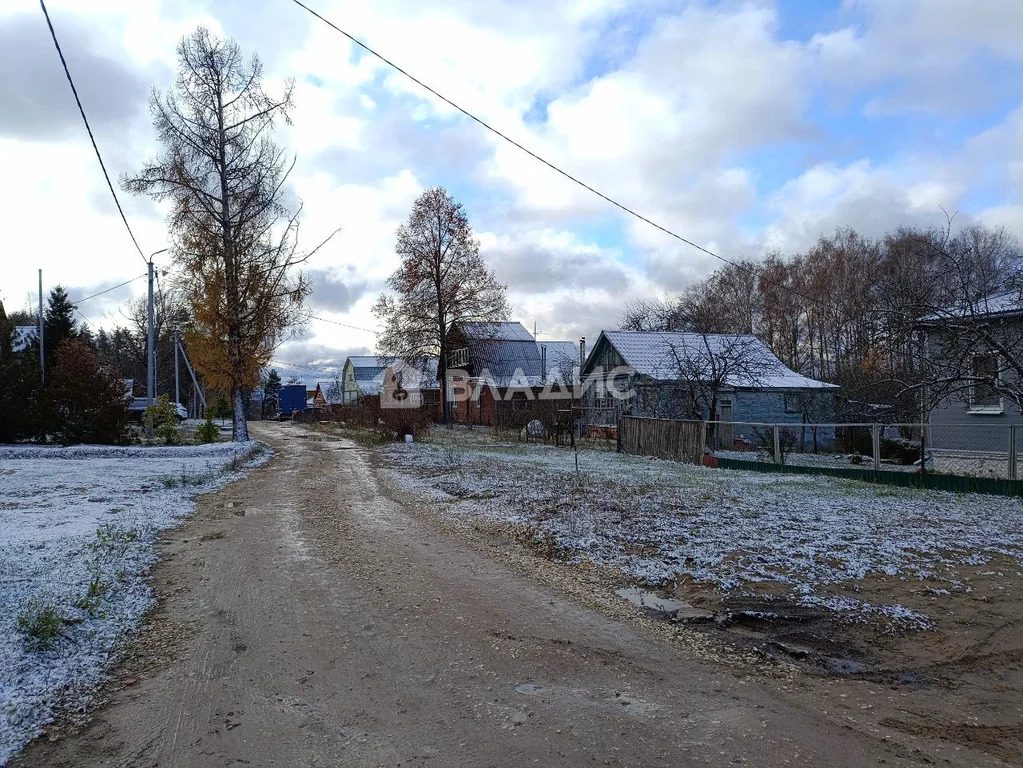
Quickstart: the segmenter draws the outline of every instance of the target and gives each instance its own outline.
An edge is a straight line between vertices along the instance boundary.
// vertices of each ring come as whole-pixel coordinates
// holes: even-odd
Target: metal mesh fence
[[[707,446],[714,455],[723,458],[799,466],[829,468],[857,467],[890,472],[914,472],[1003,479],[1018,479],[1017,458],[1023,450],[1023,427],[982,422],[950,425],[923,424],[831,424],[712,422],[707,424]]]

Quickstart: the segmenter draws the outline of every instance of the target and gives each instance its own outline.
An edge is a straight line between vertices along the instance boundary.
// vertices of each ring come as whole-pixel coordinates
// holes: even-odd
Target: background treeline
[[[946,230],[900,229],[879,239],[867,238],[848,228],[823,237],[805,252],[791,254],[771,253],[761,262],[746,261],[724,266],[708,278],[662,300],[628,303],[622,317],[622,327],[635,330],[665,330],[707,333],[752,333],[760,337],[787,366],[808,376],[842,386],[838,416],[843,420],[874,419],[882,405],[892,419],[915,419],[921,414],[921,382],[932,373],[922,355],[918,328],[920,320],[958,307],[972,315],[987,297],[1020,290],[1023,271],[1023,252],[1017,239],[1001,229],[972,226],[953,231],[950,225]]]
[[[38,338],[33,334],[26,346],[16,329],[23,326],[38,328],[38,314],[27,309],[7,313],[0,303],[0,442],[53,439],[63,443],[80,442],[115,443],[129,440],[126,380],[134,380],[137,395],[144,395],[146,376],[146,308],[144,298],[130,302],[122,313],[126,323],[110,331],[93,332],[86,323],[77,321],[75,306],[61,285],[49,292],[44,310],[44,378],[40,370]],[[173,328],[188,326],[188,311],[174,294],[160,293],[154,307],[157,372],[157,393],[174,397],[173,356]],[[191,386],[182,379],[182,393],[191,392]]]

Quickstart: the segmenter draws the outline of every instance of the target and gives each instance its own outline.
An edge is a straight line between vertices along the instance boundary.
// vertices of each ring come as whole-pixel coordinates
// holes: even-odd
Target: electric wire
[[[669,236],[709,256],[812,303],[824,305],[823,303],[790,287],[764,277],[760,272],[741,263],[720,255],[664,226],[604,193],[526,147],[489,123],[458,104],[312,9],[301,0],[292,0],[292,2],[364,50],[424,89],[454,109],[505,141],[562,176],[628,214]]]
[[[146,261],[144,254],[128,222],[107,170],[88,119],[59,42],[44,1],[40,0],[40,5],[45,17],[51,36],[76,102],[104,176],[107,185],[122,220],[141,258]]]

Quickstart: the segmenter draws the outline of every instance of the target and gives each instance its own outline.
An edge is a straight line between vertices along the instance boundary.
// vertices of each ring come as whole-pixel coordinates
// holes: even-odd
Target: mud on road
[[[899,693],[865,684],[830,694],[825,707],[813,691],[782,678],[748,675],[633,622],[617,620],[580,603],[511,564],[393,501],[381,491],[365,448],[291,424],[260,423],[252,431],[278,451],[271,463],[216,494],[200,499],[198,511],[183,527],[164,535],[153,577],[159,604],[133,653],[119,666],[90,721],[82,726],[60,725],[28,748],[15,766],[291,766],[720,765],[1003,765],[989,754],[883,726],[884,717],[899,713]],[[853,716],[870,706],[870,717]]]

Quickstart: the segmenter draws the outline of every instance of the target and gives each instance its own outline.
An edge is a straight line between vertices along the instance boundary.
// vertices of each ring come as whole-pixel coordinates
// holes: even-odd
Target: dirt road
[[[153,579],[160,603],[136,657],[122,665],[96,717],[80,731],[59,730],[29,747],[16,766],[304,766],[715,765],[917,765],[915,755],[836,723],[807,707],[788,702],[770,683],[748,683],[716,667],[681,655],[679,650],[636,627],[604,617],[546,591],[423,522],[381,494],[362,448],[290,425],[262,423],[252,431],[278,451],[270,464],[202,502],[189,523],[165,537]]]

